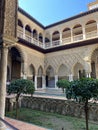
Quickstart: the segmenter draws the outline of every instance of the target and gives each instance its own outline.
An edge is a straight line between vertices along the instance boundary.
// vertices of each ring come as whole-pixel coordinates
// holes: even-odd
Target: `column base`
[[[7,129],[6,125],[2,122],[0,120],[0,130],[6,130]]]

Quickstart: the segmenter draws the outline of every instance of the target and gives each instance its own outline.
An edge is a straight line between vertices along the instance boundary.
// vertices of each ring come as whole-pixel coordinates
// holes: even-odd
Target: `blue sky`
[[[49,25],[53,23],[57,22],[70,17],[78,14],[82,12],[84,12],[88,10],[87,8],[87,4],[93,1],[96,1],[94,0],[19,0],[19,6],[27,12],[32,16],[38,21],[44,25],[44,26]]]

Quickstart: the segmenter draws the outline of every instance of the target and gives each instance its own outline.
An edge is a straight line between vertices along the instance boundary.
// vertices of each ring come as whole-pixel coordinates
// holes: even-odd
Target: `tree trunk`
[[[18,119],[18,104],[19,96],[16,96],[16,119]]]
[[[89,130],[88,125],[88,112],[89,114],[88,109],[88,99],[86,99],[85,106],[84,105],[85,109],[84,107],[85,111],[85,115],[86,125],[86,130]]]
[[[64,88],[62,86],[62,90],[64,94]]]

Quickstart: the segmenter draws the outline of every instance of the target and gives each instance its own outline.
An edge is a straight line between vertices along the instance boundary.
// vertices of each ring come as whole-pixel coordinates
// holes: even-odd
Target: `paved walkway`
[[[9,123],[15,127],[20,130],[50,130],[45,128],[44,128],[34,125],[20,121],[13,119],[5,117],[5,120]],[[10,128],[9,128],[8,130],[14,130]]]

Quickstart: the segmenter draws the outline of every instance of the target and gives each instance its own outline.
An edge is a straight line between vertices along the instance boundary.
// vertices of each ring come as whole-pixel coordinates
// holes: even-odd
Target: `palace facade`
[[[7,81],[9,81],[20,78],[26,78],[31,80],[34,81],[36,90],[37,89],[53,88],[57,88],[56,83],[59,79],[67,79],[71,81],[72,80],[80,78],[84,73],[88,77],[98,78],[98,7],[97,9],[98,4],[98,0],[96,0],[96,1],[89,4],[88,5],[88,11],[81,13],[77,15],[61,21],[50,25],[45,27],[39,22],[27,13],[22,9],[18,7],[18,12],[17,33],[17,42],[15,42],[14,46],[11,46],[8,51],[7,72]]]

